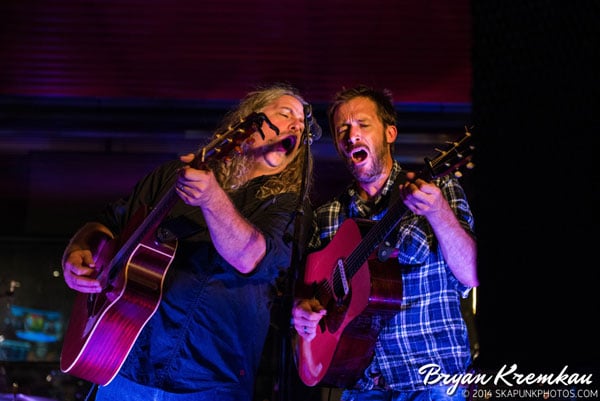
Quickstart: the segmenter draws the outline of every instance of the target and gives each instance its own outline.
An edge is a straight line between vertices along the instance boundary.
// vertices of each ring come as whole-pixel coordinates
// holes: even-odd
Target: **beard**
[[[252,158],[244,154],[236,155],[232,158],[228,160],[221,160],[213,165],[211,167],[218,181],[226,192],[234,191],[244,185],[248,180],[247,175],[251,168],[253,162]]]
[[[387,151],[385,148],[381,148],[374,154],[369,155],[371,161],[372,162],[364,166],[356,166],[352,161],[350,157],[346,159],[348,169],[355,178],[358,181],[362,183],[370,183],[375,181],[383,174],[385,167],[384,163],[387,155]]]

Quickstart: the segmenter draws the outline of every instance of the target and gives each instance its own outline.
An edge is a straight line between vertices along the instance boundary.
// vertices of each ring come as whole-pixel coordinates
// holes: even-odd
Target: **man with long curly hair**
[[[179,197],[157,231],[168,238],[175,237],[176,247],[172,262],[165,274],[162,297],[155,312],[143,327],[115,376],[98,387],[95,400],[195,400],[252,401],[255,378],[269,327],[270,313],[279,280],[290,265],[296,211],[311,180],[312,160],[309,149],[310,135],[321,129],[312,118],[309,105],[294,88],[286,84],[275,84],[249,93],[234,110],[228,113],[210,143],[224,137],[223,133],[239,128],[233,153],[226,155],[189,154],[160,166],[137,183],[130,196],[109,205],[103,213],[76,233],[64,253],[63,266],[65,281],[70,288],[87,295],[102,293],[108,285],[98,278],[98,245],[118,239],[135,212],[145,205],[154,206],[170,191]],[[94,382],[93,373],[86,379]]]

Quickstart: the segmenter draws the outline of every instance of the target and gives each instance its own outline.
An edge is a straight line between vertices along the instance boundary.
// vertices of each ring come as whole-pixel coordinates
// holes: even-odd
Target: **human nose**
[[[347,140],[349,144],[356,144],[360,139],[361,138],[360,131],[357,127],[350,126],[348,130],[348,136]]]
[[[303,131],[304,129],[304,119],[300,117],[293,117],[289,127],[290,131],[298,133]]]

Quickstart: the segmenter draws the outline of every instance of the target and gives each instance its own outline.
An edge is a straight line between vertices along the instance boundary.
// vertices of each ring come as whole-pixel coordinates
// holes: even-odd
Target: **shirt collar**
[[[348,194],[350,198],[350,211],[351,217],[367,217],[372,218],[381,214],[382,209],[386,210],[389,205],[380,206],[381,199],[386,198],[388,194],[392,191],[394,183],[401,169],[400,165],[395,159],[390,174],[381,192],[374,198],[366,201],[359,197],[356,180],[348,189]]]

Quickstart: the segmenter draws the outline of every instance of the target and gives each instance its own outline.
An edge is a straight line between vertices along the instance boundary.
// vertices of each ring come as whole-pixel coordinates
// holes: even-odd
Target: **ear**
[[[394,142],[397,136],[397,127],[394,125],[388,125],[385,130],[385,135],[386,141],[389,145],[390,144]]]

